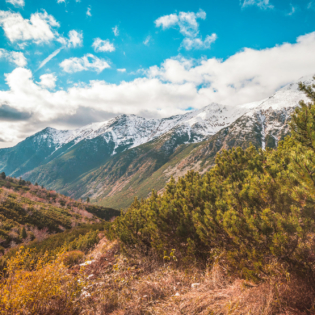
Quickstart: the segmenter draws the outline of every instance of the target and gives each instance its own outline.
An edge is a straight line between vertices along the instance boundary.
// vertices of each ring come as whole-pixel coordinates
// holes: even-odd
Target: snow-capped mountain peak
[[[114,148],[112,154],[116,153],[119,146],[124,150],[132,148],[148,142],[164,134],[170,133],[174,133],[183,138],[187,137],[186,142],[199,142],[225,128],[245,114],[247,117],[264,117],[264,111],[285,111],[286,118],[298,104],[301,99],[307,100],[305,94],[299,90],[298,83],[313,84],[314,80],[311,76],[307,76],[291,84],[286,85],[270,97],[261,101],[235,106],[230,106],[212,103],[201,109],[190,111],[182,115],[178,115],[159,119],[150,119],[141,117],[134,115],[121,115],[103,122],[98,122],[90,124],[74,130],[58,130],[51,128],[47,128],[38,134],[38,141],[46,140],[57,150],[66,144],[70,143],[73,145],[85,140],[91,140],[101,136],[108,143],[113,143]]]

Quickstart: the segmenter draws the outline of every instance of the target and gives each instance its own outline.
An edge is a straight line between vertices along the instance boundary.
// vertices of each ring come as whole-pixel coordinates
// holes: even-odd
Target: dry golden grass
[[[11,315],[72,315],[79,314],[81,301],[78,299],[85,282],[81,280],[79,275],[76,276],[69,274],[68,269],[64,267],[62,254],[52,261],[46,253],[38,262],[30,261],[30,251],[21,249],[17,252],[16,256],[11,258],[8,262],[5,277],[0,278],[0,314]]]
[[[88,315],[142,315],[149,314],[158,315],[162,314],[187,315],[195,314],[210,315],[302,315],[315,314],[314,304],[315,300],[315,293],[306,279],[300,279],[296,276],[287,274],[256,284],[229,276],[219,262],[210,268],[205,268],[192,262],[185,266],[177,260],[175,256],[170,260],[162,262],[152,255],[144,256],[135,250],[131,250],[127,253],[121,253],[118,241],[110,242],[100,233],[101,240],[96,248],[85,257],[86,261],[85,266],[76,264],[69,269],[65,266],[64,261],[67,256],[72,255],[77,252],[62,253],[53,261],[46,255],[31,268],[23,265],[28,261],[29,251],[21,251],[9,261],[7,275],[0,282],[0,314],[12,314],[73,315],[77,314]],[[80,260],[83,253],[79,252]]]
[[[80,314],[99,314],[128,315],[157,314],[194,314],[247,315],[251,314],[272,315],[315,314],[314,304],[315,298],[315,293],[307,282],[291,275],[290,281],[287,277],[275,278],[257,285],[240,279],[234,279],[228,276],[219,263],[210,269],[200,268],[196,265],[188,267],[178,265],[177,261],[162,263],[153,256],[142,256],[135,251],[131,251],[127,254],[120,253],[118,242],[110,242],[103,238],[98,247],[94,250],[89,259],[94,257],[94,261],[86,267],[85,273],[88,280],[88,284],[85,289],[85,293],[80,296],[85,302]]]
[[[219,261],[213,266],[206,268],[193,262],[184,266],[173,254],[171,261],[160,262],[153,254],[144,256],[134,249],[123,254],[117,241],[110,242],[100,233],[101,240],[94,250],[84,257],[86,262],[80,265],[83,253],[76,251],[61,254],[53,261],[46,253],[40,261],[30,268],[28,261],[29,251],[20,251],[8,262],[7,277],[3,277],[0,282],[0,314],[80,315],[144,315],[148,314],[157,315],[190,315],[194,314],[211,315],[305,315],[315,314],[315,293],[307,279],[300,279],[296,276],[287,274],[257,284],[229,276]],[[65,264],[65,259],[74,254],[71,264]],[[80,258],[77,262],[78,253]]]

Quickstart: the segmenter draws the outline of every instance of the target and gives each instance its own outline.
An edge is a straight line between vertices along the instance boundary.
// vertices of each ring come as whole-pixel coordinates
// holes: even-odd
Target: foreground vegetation
[[[104,223],[93,231],[86,225],[85,232],[72,237],[70,233],[56,242],[51,238],[35,245],[33,254],[30,247],[6,254],[2,279],[0,283],[0,310],[4,314],[189,314],[315,314],[315,104],[315,92],[312,88],[300,85],[311,99],[311,104],[301,103],[292,118],[291,136],[280,142],[276,150],[258,150],[253,146],[245,150],[238,148],[222,152],[217,156],[215,166],[204,176],[192,171],[176,182],[172,179],[160,195],[153,191],[151,197],[145,200],[135,200],[127,212],[111,222]],[[52,270],[58,271],[52,276]],[[47,283],[41,280],[47,277]]]

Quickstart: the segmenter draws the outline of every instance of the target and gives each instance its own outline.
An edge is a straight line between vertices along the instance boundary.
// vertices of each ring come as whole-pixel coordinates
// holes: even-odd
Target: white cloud
[[[118,72],[123,72],[121,73],[126,72],[126,69],[124,68],[120,68],[122,69],[117,69]]]
[[[95,71],[99,73],[103,71],[104,69],[109,68],[110,68],[110,65],[103,59],[101,59],[91,54],[87,54],[80,58],[75,57],[73,58],[67,59],[60,63],[60,67],[62,67],[65,72],[72,73],[82,71],[90,70]]]
[[[315,50],[315,32],[297,38],[296,44],[285,43],[271,48],[258,50],[246,48],[225,60],[215,58],[194,60],[195,59],[174,58],[165,60],[162,65],[148,68],[144,77],[137,78],[129,82],[122,81],[118,84],[111,84],[102,80],[94,80],[86,84],[74,85],[66,90],[51,91],[34,82],[31,71],[23,68],[17,68],[6,76],[8,91],[0,91],[0,104],[6,104],[18,111],[32,115],[32,130],[28,129],[29,122],[1,123],[0,137],[13,144],[47,125],[54,126],[65,117],[75,117],[81,108],[113,114],[134,114],[143,115],[144,112],[151,117],[165,117],[175,114],[183,113],[183,109],[189,107],[200,108],[214,102],[230,105],[236,105],[261,100],[271,95],[279,88],[303,76],[315,73],[315,60],[313,55]],[[89,69],[90,61],[84,62],[82,58],[71,58],[75,61],[73,66],[68,65],[70,71],[85,70]]]
[[[16,7],[24,7],[25,3],[24,0],[6,0],[7,3],[10,3]]]
[[[115,36],[119,36],[119,31],[118,26],[116,26],[112,28],[112,30]]]
[[[176,26],[178,27],[181,34],[185,37],[180,46],[183,47],[187,50],[196,49],[209,49],[212,43],[216,40],[217,34],[207,35],[204,41],[202,39],[199,35],[199,24],[196,19],[206,19],[206,12],[200,9],[197,13],[191,12],[181,12],[178,14],[172,14],[163,16],[157,19],[155,22],[156,27],[160,27],[164,30],[171,27]]]
[[[68,47],[74,47],[82,46],[83,40],[83,35],[81,31],[80,33],[74,30],[70,30],[68,35],[69,37],[68,43]]]
[[[60,3],[65,3],[66,5],[66,0],[57,0],[58,5]],[[75,2],[79,3],[80,2],[82,1],[80,0],[75,0]]]
[[[57,77],[53,74],[45,74],[40,76],[40,82],[38,83],[41,87],[51,89],[55,88],[56,84],[55,83],[57,79]]]
[[[59,52],[65,47],[62,47],[56,50],[52,53],[46,58],[43,60],[37,70],[41,69],[42,67],[58,54],[59,54]]]
[[[81,31],[80,33],[74,30],[72,30],[68,32],[69,39],[62,37],[57,38],[57,41],[61,43],[64,46],[56,50],[43,60],[37,70],[38,70],[41,68],[53,58],[60,53],[60,51],[66,47],[69,47],[67,48],[82,46],[83,40],[83,35]]]
[[[273,5],[268,2],[271,0],[242,0],[240,1],[243,8],[244,7],[255,5],[262,9],[273,9],[274,7]]]
[[[103,40],[99,38],[95,38],[93,43],[92,46],[93,47],[95,52],[111,52],[115,51],[115,49],[114,44],[110,43],[110,41],[108,40]]]
[[[275,90],[289,82],[295,80],[304,75],[315,73],[315,60],[311,58],[311,52],[315,47],[315,32],[297,38],[297,43],[293,44],[285,43],[270,49],[258,50],[246,48],[224,61],[216,58],[207,59],[203,59],[198,62],[184,59],[170,59],[165,61],[162,67],[151,67],[148,73],[151,78],[159,78],[161,81],[175,84],[193,83],[197,86],[202,85],[206,86],[198,91],[199,95],[210,101],[229,104],[239,104],[262,99],[273,94]]]
[[[92,16],[91,12],[91,8],[90,5],[87,9],[86,14],[88,16]]]
[[[73,47],[74,48],[79,47],[77,46],[82,46],[83,42],[83,35],[82,31],[80,32],[74,31],[76,30],[70,30],[68,34],[68,38],[67,38],[60,36],[57,38],[55,39],[64,46],[66,46],[69,48]]]
[[[295,7],[291,4],[290,3],[291,9],[291,11],[286,15],[291,16],[297,11],[295,10],[298,8]]]
[[[17,66],[22,67],[26,66],[27,65],[27,61],[23,53],[21,52],[12,52],[10,57],[9,60],[10,61],[16,64]]]
[[[52,15],[48,15],[46,11],[40,13],[36,13],[32,14],[29,20],[22,17],[20,13],[14,13],[10,11],[0,11],[0,25],[3,29],[6,35],[11,42],[22,41],[34,41],[35,43],[39,43],[48,42],[52,40],[56,37],[58,33],[54,29],[54,27],[59,27],[59,24]]]
[[[176,14],[169,14],[171,15],[166,15],[159,18],[155,21],[156,28],[161,26],[164,30],[173,26],[177,25],[179,21],[178,15]]]
[[[151,39],[151,38],[150,34],[149,36],[147,36],[143,43],[144,45],[148,45]]]
[[[212,43],[216,41],[217,37],[218,36],[214,33],[210,36],[211,35],[207,35],[204,41],[200,38],[193,38],[187,37],[183,40],[182,45],[186,50],[197,49],[209,49]]]
[[[160,27],[161,26],[164,30],[173,26],[177,26],[179,27],[179,31],[185,36],[194,37],[198,35],[199,31],[199,25],[197,21],[197,19],[203,19],[203,21],[206,17],[206,13],[202,10],[200,9],[197,13],[191,12],[181,12],[178,14],[172,14],[163,16],[157,19],[155,22],[156,27]]]
[[[23,53],[22,52],[8,51],[4,49],[0,49],[0,59],[3,58],[7,60],[12,63],[13,63],[19,67],[23,67],[27,65],[27,61]]]

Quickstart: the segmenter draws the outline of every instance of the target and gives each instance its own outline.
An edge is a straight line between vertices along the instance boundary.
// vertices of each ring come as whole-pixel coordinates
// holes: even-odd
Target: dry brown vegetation
[[[87,254],[78,250],[60,253],[54,258],[48,253],[39,257],[37,262],[32,261],[31,251],[22,249],[8,261],[4,277],[0,278],[0,314],[25,315],[93,315],[131,315],[162,314],[245,315],[306,315],[315,314],[315,292],[305,278],[300,278],[296,275],[277,271],[277,275],[259,283],[255,283],[229,275],[223,258],[218,259],[214,264],[206,266],[193,261],[185,262],[176,256],[176,252],[162,260],[153,253],[141,254],[137,248],[121,250],[121,244],[116,240],[111,242],[104,236],[104,232],[98,232],[99,243]]]
[[[82,301],[80,314],[103,314],[124,315],[159,314],[220,314],[224,315],[259,314],[265,315],[280,314],[286,315],[301,314],[315,314],[314,304],[315,298],[315,292],[305,281],[289,274],[278,276],[262,283],[256,284],[229,276],[223,266],[218,262],[212,266],[200,266],[192,264],[188,267],[177,262],[175,258],[170,261],[161,262],[152,255],[142,256],[136,251],[121,253],[118,241],[110,242],[104,237],[95,250],[86,257],[92,263],[85,266],[85,273],[87,284],[81,296]],[[79,266],[72,267],[72,274],[78,272]]]

